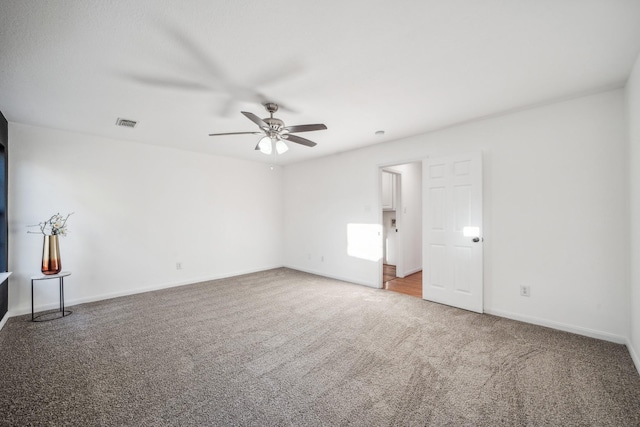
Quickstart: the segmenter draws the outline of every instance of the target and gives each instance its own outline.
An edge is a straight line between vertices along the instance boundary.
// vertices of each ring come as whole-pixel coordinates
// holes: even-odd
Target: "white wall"
[[[458,152],[482,150],[484,161],[484,255],[485,311],[623,343],[628,333],[628,294],[629,270],[627,144],[623,90],[617,90],[456,126],[444,130],[284,167],[285,229],[284,265],[372,286],[378,285],[377,262],[347,255],[347,224],[379,224],[378,166]],[[519,285],[531,286],[531,298],[519,296]]]
[[[640,100],[640,56],[639,56],[628,81],[626,89],[628,113],[630,152],[629,160],[630,172],[630,201],[631,219],[630,223],[631,237],[631,255],[630,259],[631,269],[630,316],[630,352],[639,371],[640,371],[640,223]]]
[[[270,169],[268,165],[74,133],[9,123],[11,150],[9,170],[10,242],[9,266],[13,274],[10,280],[10,311],[13,315],[30,311],[30,276],[39,273],[43,237],[26,233],[27,225],[42,221],[54,213],[74,212],[69,221],[69,235],[60,239],[63,269],[72,271],[72,276],[65,280],[65,296],[68,304],[135,292],[282,266],[282,168]],[[54,286],[46,286],[46,282],[37,285],[36,306],[55,306],[57,298]],[[176,270],[176,262],[182,262],[183,270]]]

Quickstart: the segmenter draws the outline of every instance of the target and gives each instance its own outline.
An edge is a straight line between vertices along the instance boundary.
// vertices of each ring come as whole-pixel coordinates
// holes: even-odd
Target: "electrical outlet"
[[[321,262],[324,262],[324,256],[321,256],[321,260],[320,258]]]
[[[181,270],[182,268],[182,264],[181,262],[177,262],[176,264],[176,268],[177,270]]]
[[[521,287],[520,285],[520,294],[521,296],[530,297],[530,288],[531,287],[522,285]]]

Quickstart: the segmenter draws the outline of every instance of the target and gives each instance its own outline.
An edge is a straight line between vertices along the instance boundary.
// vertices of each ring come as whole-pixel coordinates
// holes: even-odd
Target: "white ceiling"
[[[0,109],[9,121],[273,163],[285,164],[408,136],[493,114],[624,85],[640,47],[640,0],[314,0],[232,0],[0,0]],[[211,138],[208,133],[259,130],[240,111],[250,111],[263,118],[269,115],[251,96],[258,92],[293,109],[275,114],[287,124],[325,123],[329,130],[299,134],[318,143],[314,148],[295,145],[280,157],[266,156],[253,149],[259,137],[250,135]],[[181,81],[200,87],[191,91],[140,82],[152,79]],[[228,100],[242,97],[242,90],[229,91],[232,82],[249,95],[249,102],[234,102],[229,114],[222,114]],[[135,129],[115,127],[117,117],[140,121]],[[373,134],[380,129],[387,131],[383,138]]]

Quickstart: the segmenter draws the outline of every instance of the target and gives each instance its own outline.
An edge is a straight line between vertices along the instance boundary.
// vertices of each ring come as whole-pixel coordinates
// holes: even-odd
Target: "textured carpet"
[[[164,426],[247,425],[261,426],[348,425],[371,426],[399,425],[470,426],[640,426],[640,378],[624,346],[487,315],[479,315],[387,291],[377,290],[285,269],[275,270],[75,306],[71,316],[45,323],[31,323],[30,315],[10,319],[0,333],[0,425]]]

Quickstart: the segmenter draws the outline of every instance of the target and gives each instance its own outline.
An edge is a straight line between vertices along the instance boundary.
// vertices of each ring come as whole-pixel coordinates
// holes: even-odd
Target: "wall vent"
[[[137,122],[135,121],[126,119],[118,118],[116,122],[116,125],[125,127],[134,128],[137,124]]]

